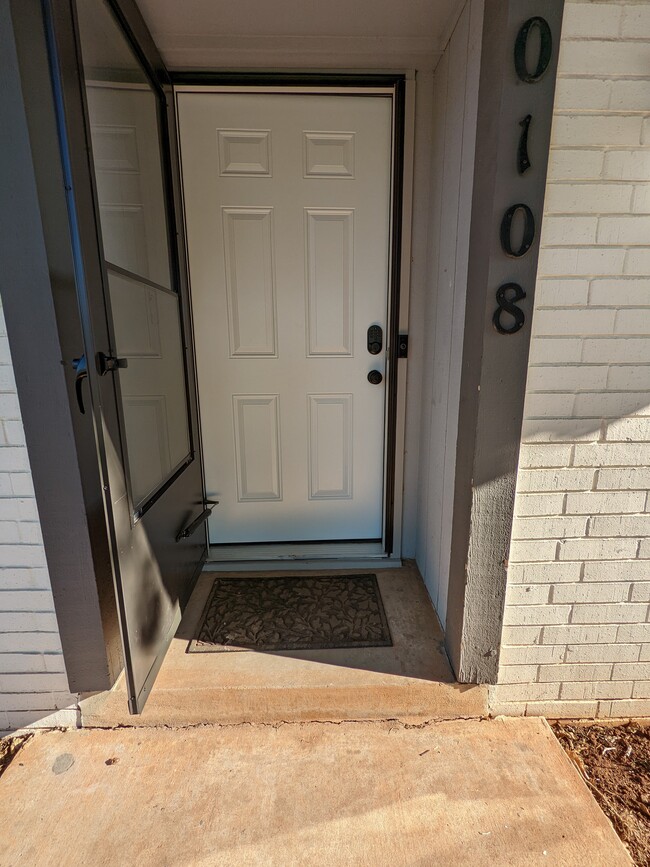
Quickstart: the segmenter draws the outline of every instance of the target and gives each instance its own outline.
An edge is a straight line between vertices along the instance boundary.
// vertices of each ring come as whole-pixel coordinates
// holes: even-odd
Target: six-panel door
[[[388,295],[392,104],[390,96],[198,92],[178,93],[179,126],[207,493],[220,501],[210,522],[210,542],[222,543],[381,539],[383,515],[386,336]],[[368,351],[368,328],[380,326],[385,339],[378,355]],[[383,380],[375,385],[367,379],[370,371],[378,371]]]

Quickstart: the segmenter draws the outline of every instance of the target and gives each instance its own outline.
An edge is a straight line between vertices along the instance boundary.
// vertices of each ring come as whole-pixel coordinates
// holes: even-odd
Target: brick
[[[650,180],[650,153],[646,150],[610,150],[604,156],[603,176],[609,179],[631,181],[643,181]],[[647,96],[648,85],[643,81],[642,86],[646,93],[645,100],[650,110],[650,100]],[[635,82],[635,86],[639,87],[639,83]],[[614,87],[621,83],[617,82]]]
[[[605,437],[607,441],[650,442],[650,417],[638,417],[632,418],[614,419],[608,422],[606,426]],[[643,368],[648,371],[648,375],[650,375],[650,368]]]
[[[578,603],[598,603],[621,602],[628,600],[630,585],[625,583],[587,583],[583,582],[576,584],[563,584],[553,588],[552,601],[555,604]]]
[[[582,341],[577,338],[559,338],[553,337],[547,338],[533,337],[531,343],[529,365],[547,362],[551,360],[557,363],[573,363],[581,361],[582,353]]]
[[[557,663],[562,662],[564,658],[565,648],[559,645],[533,646],[514,647],[510,646],[501,648],[499,660],[501,665],[508,666],[531,665]]]
[[[26,446],[26,442],[23,425],[21,421],[15,421],[7,420],[3,422],[3,426],[6,441],[9,445]]]
[[[64,691],[68,689],[67,679],[65,675],[61,673],[45,673],[37,674],[22,673],[18,674],[0,674],[0,692],[5,693],[18,693]]]
[[[51,632],[58,633],[58,624],[54,613],[36,612],[10,612],[8,613],[0,611],[0,634],[4,632],[27,632],[31,631],[38,632]]]
[[[0,472],[8,471],[12,472],[29,471],[29,463],[26,448],[6,446],[0,448]]]
[[[598,244],[613,245],[629,245],[646,244],[650,233],[650,218],[637,216],[621,216],[612,217],[600,217],[596,235]]]
[[[613,83],[605,79],[589,78],[582,79],[561,77],[557,79],[554,103],[554,109],[567,112],[579,110],[606,110],[609,106],[612,99]],[[556,176],[560,177],[596,179],[601,175],[599,169],[588,164],[581,172],[577,165],[574,173],[563,173]],[[577,151],[582,155],[594,154],[601,157],[602,162],[602,155],[595,151]]]
[[[529,702],[526,706],[526,716],[542,716],[551,719],[584,719],[593,718],[597,710],[597,702],[579,702],[559,701],[545,702]]]
[[[512,531],[512,538],[519,540],[541,540],[548,539],[553,540],[570,537],[582,537],[586,535],[587,519],[582,517],[564,515],[557,517],[519,517],[514,521]]]
[[[550,587],[541,584],[533,585],[521,585],[513,584],[507,586],[506,595],[506,605],[536,605],[543,604],[549,601]]]
[[[42,711],[28,711],[8,712],[7,716],[9,724],[12,729],[17,729],[27,727],[39,728],[46,727],[46,728],[65,727],[71,728],[76,726],[77,722],[77,711],[74,709],[64,709],[48,714],[44,716]]]
[[[623,17],[620,31],[622,36],[631,39],[650,39],[650,10],[645,4],[641,5],[632,5],[628,4],[622,7]]]
[[[650,464],[650,443],[611,443],[606,444],[576,444],[573,461],[575,467],[586,466],[623,466],[630,465],[634,466]]]
[[[566,394],[557,393],[553,394],[542,394],[533,392],[529,392],[526,397],[525,408],[525,412],[528,418],[550,418],[565,417],[573,415],[573,407],[576,399],[572,393]]]
[[[639,656],[639,661],[644,662],[650,662],[650,643],[642,645]]]
[[[20,497],[34,497],[35,495],[31,474],[27,472],[21,473],[12,472],[10,477],[11,479],[11,489],[13,494]]]
[[[545,626],[542,635],[542,644],[560,644],[564,645],[575,644],[596,644],[616,642],[619,627],[614,624],[604,624],[596,621],[591,625],[572,624],[564,626]]]
[[[554,115],[552,131],[552,147],[578,147],[582,146],[593,147],[638,146],[641,142],[642,118],[634,116],[583,115],[577,114]],[[587,72],[586,68],[580,72],[581,75]],[[594,51],[597,45],[589,43],[595,46],[589,50]],[[607,75],[611,74],[612,70],[607,70]]]
[[[535,291],[535,304],[537,308],[544,307],[554,307],[583,306],[587,305],[590,284],[588,280],[579,278],[561,280],[545,279],[538,281]],[[545,228],[550,220],[557,219],[550,216],[544,223]],[[565,218],[557,218],[558,225],[563,222]]]
[[[618,310],[616,314],[615,329],[615,333],[625,335],[644,335],[650,333],[650,310],[646,309],[626,309]]]
[[[650,662],[638,662],[636,663],[615,663],[612,675],[612,680],[650,681]]]
[[[650,623],[642,622],[635,623],[623,624],[618,627],[616,641],[621,643],[636,642],[650,642]]]
[[[593,305],[618,307],[629,306],[644,306],[650,298],[650,280],[633,277],[621,277],[613,279],[595,279],[591,281],[589,291],[589,303]]]
[[[637,362],[644,363],[650,358],[650,338],[646,337],[642,338],[623,339],[618,337],[614,338],[587,339],[583,341],[581,356],[580,360],[587,363],[601,363],[605,357],[610,364],[623,363],[633,363]]]
[[[561,684],[560,698],[570,700],[596,700],[629,699],[632,695],[633,684],[630,682],[623,682],[613,683],[609,681],[594,681],[592,682],[569,682]]]
[[[559,697],[560,683],[525,683],[523,684],[499,684],[497,694],[500,702],[519,701],[552,700]]]
[[[581,39],[602,37],[610,40],[619,33],[624,14],[624,7],[604,4],[595,7],[593,3],[585,3],[571,2],[566,4],[562,25],[562,42],[576,38]],[[567,49],[572,49],[572,43]]]
[[[501,638],[502,645],[510,645],[514,646],[521,645],[528,646],[535,645],[541,642],[542,630],[540,626],[512,626],[504,625]]]
[[[583,539],[563,539],[559,540],[558,560],[603,560],[612,559],[616,560],[636,557],[637,545],[635,539],[604,539],[587,538]]]
[[[572,663],[595,663],[634,662],[638,660],[639,654],[639,644],[621,644],[611,643],[609,644],[575,644],[566,646],[566,661]]]
[[[635,215],[646,215],[650,214],[650,192],[647,188],[647,182],[635,186],[632,201],[632,214],[631,219],[642,219]],[[644,246],[644,241],[640,239],[637,243]]]
[[[594,624],[629,623],[639,622],[645,619],[647,611],[647,606],[638,604],[621,603],[619,604],[580,604],[573,607],[571,618],[571,622],[577,624],[585,624],[590,623]]]
[[[609,368],[606,389],[612,391],[633,390],[638,391],[646,389],[650,386],[650,365],[639,366],[631,365],[626,365],[622,366],[613,366]],[[633,441],[632,437],[627,441]]]
[[[650,486],[650,467],[632,467],[628,468],[618,468],[614,469],[604,468],[598,471],[596,482],[596,488],[603,490],[641,490],[646,491]]]
[[[0,634],[0,653],[14,652],[19,653],[23,652],[30,653],[56,653],[61,654],[61,642],[58,632],[6,632]]]
[[[623,274],[634,275],[646,276],[650,271],[650,251],[642,248],[632,248],[626,252]]]
[[[565,467],[570,463],[573,451],[573,447],[569,445],[547,444],[523,444],[520,451],[519,464],[520,468],[532,468]]]
[[[619,184],[613,182],[605,184],[594,183],[590,184],[552,183],[547,184],[544,206],[546,214],[607,214],[611,213],[624,214],[630,210],[632,199],[633,188],[628,184]]]
[[[650,95],[648,91],[647,79],[639,80],[619,80],[611,82],[610,97],[610,109],[617,111],[646,111],[650,110]]]
[[[595,561],[584,563],[582,581],[587,582],[627,582],[650,579],[650,564],[639,561],[622,560],[624,561],[605,561],[601,562]]]
[[[536,682],[538,665],[519,665],[509,666],[499,665],[498,682],[501,684],[517,684],[524,683],[528,684]]]
[[[537,421],[525,419],[522,426],[522,441],[529,442],[591,442],[598,441],[600,433],[600,424],[594,429],[594,424],[579,425],[572,419],[546,419],[541,427]]]
[[[609,368],[605,366],[588,365],[568,366],[556,366],[546,365],[542,367],[531,367],[528,372],[527,388],[529,392],[538,390],[543,391],[555,390],[560,391],[597,390],[606,389]]]
[[[60,653],[46,655],[38,653],[0,653],[0,673],[35,673],[54,672],[56,673],[65,672],[62,655]]]
[[[631,415],[640,411],[645,411],[647,404],[647,392],[627,393],[611,393],[586,393],[576,394],[573,407],[573,416],[577,418],[595,418],[604,419]]]
[[[509,606],[505,609],[504,616],[504,624],[510,626],[519,625],[523,626],[530,625],[545,625],[564,624],[568,623],[571,610],[571,606],[565,605],[550,605],[529,606]]]
[[[515,503],[515,514],[522,517],[552,515],[562,514],[565,496],[562,492],[556,494],[518,494]],[[641,492],[637,493],[641,500],[645,503],[645,498]]]
[[[525,492],[581,491],[591,490],[594,478],[594,471],[590,469],[579,469],[528,470],[521,470],[518,475],[518,490]]]
[[[610,537],[614,536],[629,537],[638,537],[650,535],[650,514],[643,515],[610,515],[593,517],[590,522],[589,537]]]
[[[645,506],[645,493],[641,491],[623,492],[587,492],[581,493],[571,492],[566,495],[565,510],[567,514],[586,515],[633,513],[642,512]]]
[[[550,215],[544,219],[541,237],[541,244],[545,246],[569,246],[588,245],[596,243],[599,222],[597,216],[557,217]]]
[[[548,177],[551,181],[572,180],[599,180],[603,171],[604,161],[604,153],[594,150],[587,150],[552,148],[549,154]],[[556,98],[566,91],[572,82],[558,80]],[[607,92],[611,91],[611,82],[604,82]],[[587,86],[592,87],[594,80],[590,80]]]
[[[12,611],[17,612],[23,611],[28,612],[51,612],[54,610],[52,593],[48,590],[10,590],[0,589],[0,611],[8,612]]]
[[[636,700],[624,700],[616,702],[612,702],[611,716],[619,718],[650,716],[650,699],[646,700]]]
[[[538,274],[540,278],[551,277],[594,276],[618,275],[622,272],[627,260],[631,254],[622,249],[612,248],[595,248],[575,249],[556,247],[545,247],[540,251],[538,267]]]
[[[634,684],[631,697],[635,698],[643,699],[650,698],[650,681],[641,681]]]
[[[557,543],[553,540],[526,540],[522,541],[515,540],[511,541],[509,555],[509,562],[515,563],[526,562],[546,561],[555,559],[556,547]]]
[[[510,564],[508,571],[508,584],[530,584],[534,583],[547,584],[552,584],[564,582],[578,582],[581,574],[581,564],[576,562],[561,562],[538,563]]]
[[[577,74],[583,76],[588,74],[613,76],[634,75],[647,77],[650,66],[650,44],[628,40],[618,42],[608,41],[591,40],[571,42],[571,50],[563,52],[562,73],[567,74]]]
[[[22,544],[11,545],[7,544],[2,546],[2,559],[5,564],[12,567],[29,566],[27,567],[35,566],[36,567],[45,565],[44,551],[41,545],[20,545]]]
[[[565,683],[567,682],[609,680],[612,670],[612,664],[571,664],[570,663],[555,665],[544,665],[539,667],[539,683],[554,682]]]
[[[650,580],[643,582],[633,584],[632,591],[630,597],[630,601],[635,603],[650,602]],[[646,576],[650,579],[650,575]]]
[[[642,539],[639,544],[637,556],[640,560],[646,560],[650,559],[650,539]]]
[[[38,516],[35,499],[27,498],[15,498],[0,498],[0,520],[17,520],[38,521]]]

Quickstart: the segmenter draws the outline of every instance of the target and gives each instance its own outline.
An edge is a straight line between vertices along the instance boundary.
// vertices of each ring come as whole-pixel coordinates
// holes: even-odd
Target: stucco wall
[[[650,5],[627,2],[568,2],[565,10],[527,388],[525,417],[510,558],[499,684],[491,690],[492,708],[498,712],[590,717],[650,714],[650,337]]]
[[[69,692],[31,475],[2,309],[0,301],[0,733],[36,723],[47,725],[75,725],[77,711],[68,707],[76,702],[76,697]]]

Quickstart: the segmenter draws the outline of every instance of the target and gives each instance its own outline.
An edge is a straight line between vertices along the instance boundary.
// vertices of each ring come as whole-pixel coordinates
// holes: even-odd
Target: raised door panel
[[[233,395],[233,406],[234,430],[237,473],[238,497],[240,502],[278,500],[282,499],[279,424],[279,399],[277,395]]]
[[[309,410],[309,498],[313,500],[332,499],[348,499],[352,498],[353,466],[353,441],[352,422],[353,394],[327,395],[323,394],[317,395],[312,394],[308,396]]]

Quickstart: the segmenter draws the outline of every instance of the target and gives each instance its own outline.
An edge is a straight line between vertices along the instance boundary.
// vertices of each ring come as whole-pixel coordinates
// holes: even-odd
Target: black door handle
[[[79,409],[82,414],[85,414],[85,409],[83,399],[82,386],[83,380],[88,377],[87,361],[84,353],[82,356],[72,360],[72,364],[73,368],[76,372],[75,383],[75,387],[76,397]]]
[[[367,379],[372,385],[377,385],[381,383],[383,379],[381,372],[377,370],[373,370],[368,373]]]

